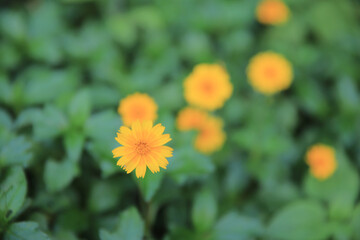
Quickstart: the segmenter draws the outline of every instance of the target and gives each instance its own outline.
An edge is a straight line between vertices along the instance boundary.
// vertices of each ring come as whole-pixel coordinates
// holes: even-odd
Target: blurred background
[[[69,0],[57,1],[35,0],[1,0],[0,5],[0,239],[67,240],[207,239],[212,240],[271,239],[275,240],[360,239],[359,170],[360,166],[360,3],[356,0],[285,0],[291,15],[286,23],[274,27],[257,22],[255,11],[258,0],[177,0],[173,1],[147,0]],[[117,165],[111,151],[119,145],[114,139],[117,130],[123,124],[117,109],[120,100],[135,92],[148,93],[159,106],[157,122],[162,123],[173,140],[169,145],[174,149],[174,157],[170,158],[168,168],[157,174],[147,173],[144,179],[136,179],[133,172],[128,175]],[[175,124],[178,111],[187,106],[183,96],[183,81],[198,63],[219,63],[226,67],[234,88],[232,96],[215,114],[223,119],[227,139],[221,150],[209,155],[200,154],[193,146],[194,132],[179,132]],[[293,66],[294,80],[289,89],[270,97],[255,92],[247,81],[246,68],[254,54],[268,50],[283,54]],[[318,142],[326,143],[336,150],[339,166],[332,180],[320,182],[311,177],[304,159],[307,148]]]

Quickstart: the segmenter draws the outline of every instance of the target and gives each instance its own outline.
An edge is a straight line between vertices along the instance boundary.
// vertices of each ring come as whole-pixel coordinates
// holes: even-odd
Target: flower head
[[[258,5],[256,9],[256,15],[259,22],[265,24],[270,24],[275,25],[279,24],[284,23],[288,20],[290,13],[289,15],[289,10],[287,6],[280,0],[262,0]]]
[[[187,102],[192,105],[208,110],[214,110],[222,107],[227,99],[231,97],[233,87],[229,79],[229,76],[225,69],[221,65],[215,64],[198,64],[194,69],[192,73],[185,79],[184,84],[184,95]]]
[[[186,107],[179,112],[177,119],[177,126],[179,130],[185,131],[190,130],[199,129],[204,122],[205,122],[208,117],[208,113],[202,110],[190,107]]]
[[[258,54],[251,59],[249,64],[247,68],[247,74],[248,80],[253,87],[253,88],[262,93],[270,95],[289,88],[292,81],[293,77],[292,67],[288,60],[281,55],[276,53],[270,52],[264,52]]]
[[[223,130],[223,121],[219,118],[211,116],[209,116],[205,122],[202,125],[199,130],[199,132],[195,140],[195,148],[201,152],[207,154],[209,154],[220,149],[223,145],[225,141],[226,137],[225,133]]]
[[[123,126],[119,128],[116,139],[122,146],[116,148],[112,151],[114,158],[121,157],[116,164],[120,166],[128,173],[129,173],[136,169],[136,176],[139,178],[144,178],[146,171],[147,166],[152,173],[160,171],[160,167],[165,169],[168,164],[167,157],[171,157],[173,149],[167,146],[162,146],[171,140],[170,135],[168,134],[163,134],[165,128],[160,124],[153,126],[152,121],[143,121],[141,122],[137,120],[132,124],[131,128]]]
[[[124,125],[129,126],[137,120],[142,121],[146,120],[147,121],[154,121],[157,117],[157,105],[153,99],[146,94],[136,93],[126,97],[122,100],[120,102],[118,109],[119,114],[121,115],[123,119]]]
[[[328,178],[333,174],[336,169],[337,165],[335,154],[335,150],[331,147],[323,144],[316,144],[309,149],[306,154],[306,162],[310,167],[310,171],[313,176],[320,180],[324,180]]]

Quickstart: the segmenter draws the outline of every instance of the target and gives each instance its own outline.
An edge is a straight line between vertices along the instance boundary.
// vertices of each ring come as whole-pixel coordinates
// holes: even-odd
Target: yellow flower
[[[279,24],[284,23],[288,20],[290,14],[289,11],[288,7],[280,0],[262,0],[258,5],[256,9],[256,15],[259,22],[265,24],[270,24],[275,25]]]
[[[168,134],[163,134],[165,128],[160,124],[153,126],[152,121],[143,121],[141,122],[137,120],[132,124],[131,129],[124,126],[120,127],[117,137],[115,138],[122,146],[116,148],[112,151],[114,158],[121,157],[117,162],[117,165],[121,166],[127,173],[129,173],[136,169],[136,174],[137,178],[144,178],[146,171],[147,166],[152,173],[160,171],[160,167],[165,169],[168,164],[167,157],[172,157],[172,153],[173,149],[167,146],[162,146],[171,140],[170,135]]]
[[[333,174],[336,169],[337,165],[335,154],[335,150],[333,148],[323,144],[318,144],[313,146],[307,151],[306,156],[306,162],[310,167],[310,171],[313,176],[320,180],[324,180],[328,178]]]
[[[178,129],[184,131],[196,129],[199,129],[204,122],[205,122],[208,117],[208,113],[202,110],[190,107],[187,107],[185,108],[179,112],[177,119],[177,125]]]
[[[247,74],[248,80],[252,87],[258,91],[264,94],[270,95],[286,89],[290,87],[293,77],[292,67],[288,60],[281,55],[276,53],[270,52],[264,52],[258,54],[251,59],[249,64],[247,68]]]
[[[152,121],[156,120],[157,116],[157,105],[153,99],[146,94],[136,93],[131,95],[130,95],[125,98],[121,100],[118,108],[118,112],[123,118],[124,125],[129,126],[137,120],[144,121]]]
[[[229,76],[225,69],[221,65],[215,64],[198,64],[194,69],[192,73],[185,79],[184,84],[184,95],[187,102],[192,105],[208,110],[214,110],[222,107],[227,99],[231,97],[233,87],[229,79]]]
[[[195,148],[201,152],[205,154],[209,154],[215,151],[220,150],[224,143],[226,138],[225,132],[223,130],[223,123],[221,119],[216,117],[209,116],[205,122],[202,125],[199,131],[199,133],[195,140]]]

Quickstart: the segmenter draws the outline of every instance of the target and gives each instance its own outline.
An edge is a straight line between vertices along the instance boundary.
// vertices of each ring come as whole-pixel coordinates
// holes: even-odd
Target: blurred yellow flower
[[[268,24],[275,25],[283,23],[287,21],[289,17],[290,13],[288,8],[283,1],[279,0],[262,0],[258,5],[256,9],[256,15],[259,22],[264,24]]]
[[[187,102],[192,105],[208,110],[214,110],[222,107],[227,99],[231,97],[233,87],[229,79],[229,76],[225,69],[220,65],[216,64],[198,64],[194,69],[192,73],[185,79],[184,84],[184,95]]]
[[[323,144],[316,144],[309,149],[306,154],[306,162],[310,167],[310,171],[313,176],[320,180],[324,180],[328,178],[333,174],[336,169],[337,165],[335,153],[335,151],[333,148]]]
[[[179,112],[177,119],[177,128],[182,131],[193,130],[195,129],[198,130],[206,120],[208,117],[208,113],[202,110],[191,107],[186,107]]]
[[[270,95],[286,89],[290,87],[293,77],[293,75],[291,63],[285,58],[281,55],[273,52],[268,51],[268,52],[259,53],[252,58],[247,68],[247,74],[248,80],[252,87],[258,91],[264,94]]]
[[[146,94],[136,93],[131,95],[130,95],[125,98],[121,100],[118,108],[118,112],[122,117],[124,125],[129,126],[137,120],[143,121],[147,120],[152,121],[156,120],[157,116],[157,111],[158,107],[154,100]]]
[[[195,148],[201,152],[205,154],[209,154],[218,150],[220,150],[224,143],[226,138],[225,132],[223,130],[223,121],[219,118],[211,116],[209,116],[205,122],[202,125],[199,130],[199,134],[197,136],[195,140]]]
[[[122,146],[115,148],[112,152],[114,158],[121,157],[116,164],[120,166],[128,173],[129,173],[136,169],[136,174],[137,178],[144,178],[146,171],[147,166],[152,173],[160,171],[160,167],[165,169],[168,164],[166,157],[172,157],[172,153],[173,149],[167,146],[162,146],[171,140],[170,135],[168,134],[163,134],[165,128],[160,124],[155,125],[154,127],[151,121],[143,121],[141,122],[137,120],[132,124],[131,129],[124,126],[120,127],[117,137],[115,138]]]

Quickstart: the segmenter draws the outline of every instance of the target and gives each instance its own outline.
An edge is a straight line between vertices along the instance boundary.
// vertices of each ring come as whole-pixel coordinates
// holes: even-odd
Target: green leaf
[[[79,239],[74,232],[69,231],[65,230],[61,230],[54,233],[56,234],[55,239],[58,240],[79,240]]]
[[[109,233],[107,230],[101,229],[99,233],[100,239],[101,240],[117,240],[119,239],[116,234]]]
[[[103,212],[116,206],[119,204],[120,193],[121,189],[117,184],[117,182],[112,181],[108,180],[105,180],[101,181],[97,181],[91,188],[90,196],[88,204],[89,205],[89,209],[93,211],[94,212]]]
[[[359,229],[360,223],[360,205],[359,203],[353,212],[353,214],[351,224],[353,234],[354,238],[352,239],[360,239],[360,227]]]
[[[200,32],[191,32],[184,35],[183,35],[180,46],[182,56],[194,62],[208,61],[211,60],[212,52],[211,43],[208,36],[204,33]]]
[[[63,189],[70,184],[75,177],[79,174],[79,169],[77,165],[73,161],[66,159],[60,162],[50,159],[46,161],[44,172],[44,180],[46,187],[49,192],[55,192],[59,191]]]
[[[82,232],[88,229],[90,221],[91,221],[89,217],[87,212],[75,205],[71,206],[69,206],[66,210],[59,213],[57,221],[58,225],[61,226],[62,229],[67,230],[73,231],[79,233],[77,232]]]
[[[45,2],[34,7],[30,13],[29,11],[30,15],[28,21],[28,30],[31,36],[41,37],[56,36],[64,30],[65,21],[62,21],[61,6],[58,2]],[[46,19],[46,21],[43,20]]]
[[[34,123],[35,122],[39,119],[42,113],[40,109],[36,108],[27,108],[20,112],[15,122],[15,127],[17,128],[21,128]]]
[[[13,137],[14,132],[13,127],[13,123],[11,118],[9,114],[5,111],[1,109],[0,110],[0,146],[2,146],[6,145]],[[0,154],[0,159],[1,157],[1,152]],[[1,89],[1,85],[0,87]],[[1,163],[1,159],[0,161]],[[1,147],[0,148],[1,150]]]
[[[8,104],[10,104],[10,103],[12,96],[12,87],[6,75],[2,73],[0,73],[0,102]]]
[[[171,175],[173,177],[180,182],[183,182],[190,177],[198,177],[206,175],[211,173],[214,171],[215,167],[210,158],[197,152],[191,147],[177,149],[173,157],[169,159],[168,171]]]
[[[307,239],[318,240],[327,239],[329,236],[329,232],[327,228],[325,220],[326,218],[326,211],[318,202],[309,200],[303,200],[294,202],[286,206],[278,212],[273,217],[270,222],[267,231],[267,235],[270,239],[283,240],[302,240]]]
[[[82,133],[75,132],[71,131],[73,132],[67,132],[64,137],[63,140],[68,159],[77,162],[81,159],[80,158],[83,148],[85,140],[85,138]]]
[[[121,125],[120,116],[116,113],[115,112],[110,110],[106,110],[95,114],[90,117],[86,122],[85,131],[87,135],[88,136],[92,138],[97,140],[104,141],[107,143],[110,141],[115,143],[114,137],[116,136],[116,133]]]
[[[196,230],[199,232],[204,232],[210,229],[213,225],[215,221],[217,212],[217,205],[216,200],[212,193],[207,190],[203,190],[197,194],[194,201],[192,211],[192,221],[194,225]]]
[[[65,94],[74,90],[77,85],[79,76],[76,69],[72,69],[58,70],[54,71],[47,68],[35,66],[30,68],[25,71],[20,75],[20,79],[26,83],[26,91],[23,91],[23,97],[26,104],[29,105],[43,103],[56,99],[61,96]]]
[[[56,107],[52,105],[48,105],[44,107],[43,111],[42,111],[37,114],[36,113],[35,119],[33,123],[34,129],[34,138],[37,140],[44,140],[56,137],[57,136],[64,132],[68,126],[68,123],[66,118],[62,112],[61,110],[60,110]]]
[[[6,166],[11,165],[20,164],[24,167],[28,166],[32,157],[32,153],[29,151],[31,147],[31,143],[22,136],[20,136],[13,139],[4,146],[1,148],[0,155],[0,166]]]
[[[12,120],[9,114],[5,111],[1,109],[0,110],[0,131],[3,130],[11,130],[13,126]]]
[[[119,93],[116,89],[109,87],[106,86],[102,84],[95,84],[90,88],[91,98],[91,105],[95,108],[102,109],[105,107],[113,107],[118,105],[119,104],[119,100],[120,98]]]
[[[136,180],[137,182],[143,197],[146,202],[152,201],[151,200],[159,189],[161,185],[163,178],[163,172],[153,173],[151,173],[149,169],[147,169],[147,173],[144,178],[140,178]],[[134,176],[136,179],[135,175]]]
[[[46,36],[48,37],[31,37],[28,42],[28,47],[29,55],[34,59],[38,61],[41,61],[46,62],[52,64],[58,64],[62,61],[63,57],[63,54],[61,46],[58,42],[59,40],[53,37]]]
[[[4,240],[50,240],[50,239],[44,232],[40,231],[38,223],[28,221],[30,222],[21,222],[13,223],[10,227],[6,232],[5,235]]]
[[[358,174],[352,166],[348,162],[345,157],[342,153],[338,151],[336,156],[338,164],[338,166],[335,172],[332,176],[325,180],[321,181],[317,179],[310,174],[306,176],[304,184],[305,191],[308,195],[310,197],[322,200],[328,202],[330,205],[330,213],[331,217],[338,219],[345,219],[349,217],[353,210],[354,204],[359,191],[359,178]]]
[[[21,167],[12,167],[6,172],[5,177],[2,181],[0,187],[0,223],[4,220],[7,221],[13,218],[18,212],[21,208],[24,202],[26,196],[27,190],[27,183],[24,172]]]
[[[70,103],[69,110],[69,117],[71,124],[75,126],[76,127],[80,127],[82,128],[84,124],[90,115],[91,111],[91,107],[90,100],[89,92],[87,90],[84,90],[80,91],[75,95]]]
[[[117,146],[114,139],[113,148],[109,145],[101,141],[93,141],[86,144],[86,148],[93,157],[98,164],[100,169],[102,173],[102,177],[106,178],[113,174],[117,172],[121,169],[120,167],[116,165],[117,160],[112,156],[112,149],[116,147]]]
[[[239,215],[235,212],[231,212],[222,217],[216,225],[214,229],[213,240],[242,240],[255,239],[255,237],[261,237],[264,231],[264,228],[260,220],[252,217],[245,216]]]
[[[106,230],[102,229],[100,231],[100,239],[103,240],[114,240],[125,239],[138,240],[142,240],[144,235],[144,223],[139,214],[136,208],[132,207],[128,209],[121,213],[120,218],[117,229],[114,233],[110,233]]]
[[[0,59],[0,66],[1,66],[5,69],[14,69],[19,63],[21,59],[21,54],[20,56],[19,52],[15,46],[9,42],[5,41],[7,42],[0,42],[0,55],[5,56],[7,57],[5,58]]]
[[[2,10],[0,16],[0,28],[2,33],[4,33],[4,36],[8,37],[16,41],[20,42],[26,39],[26,21],[25,16],[22,11],[11,11],[7,10],[7,11]]]
[[[130,18],[125,15],[121,14],[117,14],[119,15],[114,15],[108,18],[106,22],[106,26],[108,30],[114,39],[119,43],[125,46],[126,47],[131,47],[136,41],[137,37],[137,33],[135,23]]]
[[[356,89],[356,84],[354,80],[348,77],[344,77],[335,82],[337,83],[336,90],[337,97],[341,107],[345,112],[356,112],[358,109],[358,104],[360,101],[360,97]]]

